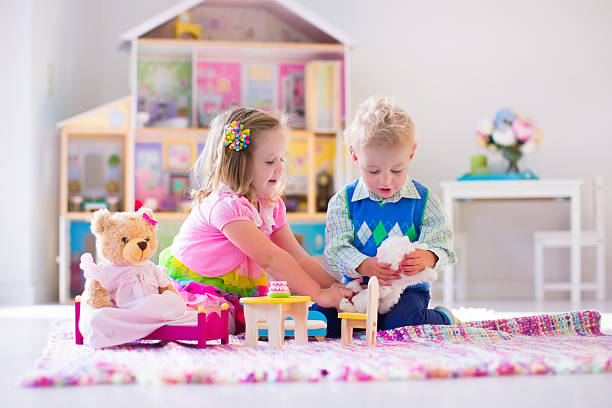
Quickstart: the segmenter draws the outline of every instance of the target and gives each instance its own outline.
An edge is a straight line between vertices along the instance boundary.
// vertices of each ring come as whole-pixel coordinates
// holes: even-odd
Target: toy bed
[[[205,348],[207,341],[220,339],[222,344],[229,344],[229,313],[227,303],[222,303],[219,314],[213,311],[206,313],[203,306],[199,306],[197,317],[197,325],[168,325],[158,328],[147,336],[140,339],[141,340],[180,341],[197,341],[197,348]],[[83,337],[79,329],[80,309],[81,299],[78,295],[75,300],[75,343],[79,345],[83,345]]]

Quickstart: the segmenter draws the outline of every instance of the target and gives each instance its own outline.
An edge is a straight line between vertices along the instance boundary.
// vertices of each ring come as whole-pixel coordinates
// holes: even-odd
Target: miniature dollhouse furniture
[[[324,314],[318,311],[310,310],[309,309],[306,323],[307,333],[307,337],[315,337],[318,341],[322,341],[325,337],[327,333],[327,320]],[[284,322],[284,337],[294,337],[295,321],[289,317]],[[267,323],[262,321],[257,322],[258,336],[261,337],[268,337]]]
[[[202,26],[198,24],[191,23],[188,13],[183,13],[176,19],[175,28],[175,38],[179,39],[185,34],[189,35],[195,39],[200,39],[202,31]]]
[[[306,324],[308,312],[308,304],[311,299],[309,296],[291,296],[284,298],[273,298],[265,296],[260,297],[245,297],[240,299],[240,303],[244,305],[245,323],[245,346],[250,347],[257,347],[258,343],[258,330],[257,323],[262,321],[267,323],[269,347],[273,349],[280,349],[284,340],[285,331],[284,322],[287,317],[293,317],[294,325],[295,344],[302,345],[308,342],[307,328]]]
[[[534,277],[535,297],[538,302],[544,301],[544,291],[556,291],[575,290],[573,285],[578,284],[577,290],[595,290],[597,300],[602,302],[605,298],[605,276],[604,207],[604,193],[603,176],[599,175],[593,179],[594,203],[594,219],[595,225],[593,230],[582,230],[580,241],[580,247],[591,247],[595,249],[595,280],[591,282],[544,282],[544,258],[543,253],[545,248],[570,248],[572,244],[572,236],[570,231],[535,231],[534,236]]]
[[[291,0],[235,1],[227,2],[196,0],[183,0],[127,31],[120,36],[120,48],[130,52],[130,87],[132,94],[120,100],[58,123],[62,137],[60,185],[60,249],[58,258],[60,279],[60,302],[65,303],[82,291],[77,273],[83,238],[82,233],[90,217],[83,209],[82,195],[69,189],[70,152],[75,141],[113,141],[120,144],[122,161],[119,167],[119,200],[111,199],[118,211],[134,211],[141,203],[153,208],[160,223],[160,230],[177,227],[187,216],[191,204],[186,193],[190,185],[189,170],[205,142],[211,117],[234,106],[252,106],[271,111],[288,112],[291,137],[287,155],[288,185],[285,194],[298,199],[287,200],[288,220],[293,225],[304,227],[307,242],[315,242],[314,231],[323,231],[325,219],[324,203],[330,198],[317,193],[317,176],[324,173],[329,175],[327,196],[348,181],[346,155],[341,135],[349,102],[348,51],[355,43],[350,37],[297,2]],[[177,21],[186,22],[180,17],[187,15],[190,23],[203,27],[200,38],[175,38]],[[78,191],[78,183],[71,184]],[[75,235],[76,228],[82,235]]]
[[[207,313],[202,305],[198,308],[197,321],[197,325],[167,325],[159,328],[140,340],[183,341],[197,341],[197,348],[206,348],[206,341],[215,340],[220,340],[223,345],[229,344],[229,312],[227,303],[223,303],[217,312],[210,310]],[[75,344],[82,345],[84,340],[79,328],[81,297],[76,295],[74,307],[75,309]]]
[[[440,183],[443,191],[443,202],[445,213],[451,225],[458,225],[459,211],[454,212],[453,204],[457,200],[500,199],[507,200],[543,198],[548,199],[569,199],[570,203],[571,269],[571,297],[572,307],[579,307],[581,297],[580,288],[581,274],[580,254],[581,231],[580,205],[582,179],[569,179],[547,180],[539,179],[534,180],[448,181]],[[451,264],[446,269],[443,275],[443,303],[452,306],[454,298],[453,288],[454,276],[454,268]]]
[[[348,345],[352,343],[353,329],[356,328],[366,329],[366,345],[371,346],[376,344],[378,310],[379,298],[379,285],[377,277],[370,277],[368,284],[368,299],[367,310],[365,314],[361,313],[338,313],[338,316],[341,320],[341,345]]]

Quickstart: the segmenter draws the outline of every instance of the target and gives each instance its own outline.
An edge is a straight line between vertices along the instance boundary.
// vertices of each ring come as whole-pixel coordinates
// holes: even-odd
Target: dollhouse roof
[[[102,127],[123,128],[127,128],[127,118],[129,113],[130,107],[131,96],[126,96],[71,117],[57,123],[57,128],[62,128],[72,126],[85,126],[89,127],[96,126]]]
[[[339,43],[351,47],[355,45],[355,41],[344,32],[300,4],[292,0],[184,0],[123,33],[120,37],[120,48],[128,49],[132,41],[145,35],[174,19],[181,14],[204,3],[211,7],[246,7],[264,10],[280,20],[289,24],[309,37],[315,42],[328,43]]]

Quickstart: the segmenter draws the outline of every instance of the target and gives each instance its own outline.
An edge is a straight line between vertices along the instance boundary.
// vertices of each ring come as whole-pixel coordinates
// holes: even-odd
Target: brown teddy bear
[[[154,293],[160,294],[168,290],[178,294],[166,272],[166,268],[155,265],[149,259],[157,247],[156,222],[153,218],[153,211],[147,208],[142,208],[135,212],[124,212],[111,214],[107,209],[98,210],[92,215],[91,230],[95,236],[98,255],[104,261],[96,266],[90,253],[82,254],[80,267],[85,272],[86,282],[82,298],[85,303],[94,308],[111,307],[119,307],[132,301],[143,298]]]

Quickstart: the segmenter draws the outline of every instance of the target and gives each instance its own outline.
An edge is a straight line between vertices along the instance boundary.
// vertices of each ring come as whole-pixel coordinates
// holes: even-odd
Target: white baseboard
[[[467,291],[468,295],[466,300],[472,301],[485,300],[489,301],[493,299],[503,301],[535,301],[534,284],[532,280],[500,280],[474,281],[470,281],[466,282]],[[569,291],[560,291],[558,292],[546,292],[545,297],[546,300],[562,301],[570,299]],[[436,285],[432,290],[432,298],[437,301],[442,300],[441,285]],[[588,301],[595,300],[595,291],[582,291],[582,299]],[[606,298],[611,299],[608,295]]]
[[[23,284],[19,285],[3,284],[2,286],[3,290],[0,294],[0,305],[30,305],[35,304],[57,302],[58,300],[58,290],[56,286]]]

